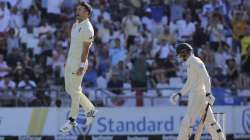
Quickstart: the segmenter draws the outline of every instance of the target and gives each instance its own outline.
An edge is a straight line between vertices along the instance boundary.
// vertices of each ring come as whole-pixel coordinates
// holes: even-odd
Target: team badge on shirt
[[[81,27],[77,30],[80,32],[81,31]]]

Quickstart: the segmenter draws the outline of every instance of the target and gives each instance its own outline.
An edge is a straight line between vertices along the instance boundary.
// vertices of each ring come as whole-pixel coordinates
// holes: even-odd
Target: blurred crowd
[[[153,88],[158,87],[163,88],[178,84],[185,82],[186,77],[185,66],[176,56],[175,49],[175,44],[179,42],[186,42],[191,43],[194,49],[194,53],[204,61],[209,72],[212,78],[212,83],[214,88],[237,89],[245,89],[250,88],[250,0],[86,0],[93,8],[91,15],[91,21],[95,30],[95,40],[90,52],[88,69],[84,77],[83,86],[89,88],[116,88],[110,91],[118,95],[124,93],[118,88]],[[3,99],[6,101],[10,96],[20,96],[21,93],[16,93],[16,88],[27,90],[31,93],[21,97],[22,101],[35,105],[37,104],[50,105],[50,97],[44,93],[43,89],[54,87],[63,87],[64,81],[64,65],[70,43],[70,32],[72,24],[75,22],[75,7],[80,0],[0,0],[0,94],[5,94]]]

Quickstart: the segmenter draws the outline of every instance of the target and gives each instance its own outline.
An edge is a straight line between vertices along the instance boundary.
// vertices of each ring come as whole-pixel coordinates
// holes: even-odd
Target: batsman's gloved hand
[[[215,101],[215,97],[210,93],[206,93],[206,99],[208,103],[212,106],[213,105]]]
[[[175,105],[176,105],[177,102],[181,96],[181,93],[175,93],[171,95],[170,98],[170,102]]]

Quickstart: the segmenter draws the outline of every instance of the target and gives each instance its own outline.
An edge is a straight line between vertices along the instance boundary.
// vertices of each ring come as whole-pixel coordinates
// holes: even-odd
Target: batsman
[[[208,131],[212,137],[212,140],[226,140],[220,125],[216,120],[213,113],[212,108],[211,108],[215,100],[215,99],[211,92],[211,83],[209,75],[204,64],[201,59],[193,55],[193,49],[191,45],[187,43],[181,43],[176,45],[176,52],[179,57],[187,64],[187,80],[183,87],[179,92],[172,95],[170,99],[173,104],[175,104],[181,96],[187,95],[189,92],[187,111],[182,121],[181,126],[177,140],[187,140],[191,137],[192,131],[192,127],[197,117],[201,117],[202,119],[201,123]],[[197,136],[196,137],[197,140]]]

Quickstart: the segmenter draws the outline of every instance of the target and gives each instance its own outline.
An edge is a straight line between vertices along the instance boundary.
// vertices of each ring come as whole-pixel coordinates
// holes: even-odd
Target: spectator
[[[163,34],[162,35],[161,34],[159,38],[164,40],[168,43],[172,45],[176,42],[176,38],[175,37],[170,31],[169,27],[165,27]]]
[[[23,65],[24,71],[24,75],[25,74],[29,75],[29,78],[32,80],[36,81],[35,76],[33,69],[33,62],[31,58],[33,58],[27,54],[24,56]]]
[[[19,60],[16,64],[15,69],[14,67],[13,74],[14,78],[13,79],[18,86],[18,84],[23,78],[23,75],[25,71],[23,66],[22,65],[20,61]]]
[[[146,9],[146,12],[145,10],[144,16],[143,16],[141,21],[144,28],[144,30],[148,30],[151,31],[152,30],[151,25],[154,23],[150,13],[152,11],[149,9],[150,8]]]
[[[239,78],[239,72],[237,68],[237,66],[235,60],[236,59],[230,58],[232,59],[227,59],[226,63],[227,65],[227,74],[226,72],[227,79],[228,83],[227,81],[229,88],[230,86],[232,87],[236,87],[238,78]]]
[[[43,74],[46,72],[46,69],[44,65],[42,64],[44,63],[42,58],[37,58],[37,60],[36,60],[33,68],[35,79],[37,79],[39,82],[41,77],[42,78],[43,77],[44,78]]]
[[[162,0],[154,0],[150,3],[152,4],[149,6],[151,12],[151,16],[154,21],[158,23],[159,22],[161,22],[163,17],[165,13],[165,9],[164,4],[160,1]]]
[[[220,14],[224,14],[224,12],[226,12],[225,6],[224,3],[223,4],[221,0],[212,0],[210,1],[205,1],[207,2],[203,5],[202,10],[200,17],[201,21],[201,26],[205,29],[207,28],[209,21],[209,19],[215,11],[218,11],[216,12]]]
[[[117,95],[121,95],[122,94],[123,82],[123,81],[118,78],[119,74],[117,72],[113,72],[111,78],[108,83],[107,88],[113,93]]]
[[[95,87],[97,84],[97,80],[96,82],[97,78],[97,71],[94,65],[90,62],[89,62],[87,71],[86,71],[83,82],[84,84],[84,86],[89,87]]]
[[[177,75],[176,74],[177,70],[178,70],[173,58],[171,58],[174,56],[172,56],[170,57],[169,57],[165,60],[163,65],[165,66],[166,70],[166,75],[168,78],[172,77],[176,77]]]
[[[96,53],[99,53],[95,55],[97,55],[97,66],[98,72],[101,76],[102,75],[106,73],[110,70],[111,64],[111,60],[109,56],[109,51],[107,47],[108,46],[100,46],[99,48],[100,50]]]
[[[139,34],[139,29],[141,25],[141,22],[138,16],[134,15],[134,13],[133,9],[132,9],[128,10],[128,12],[127,16],[125,16],[122,20],[122,26],[125,33],[125,35],[127,39],[126,40],[126,44],[128,50],[131,44],[132,45],[133,45],[135,41],[135,39]]]
[[[64,0],[48,0],[47,3],[47,11],[49,23],[53,24],[54,23],[60,23],[61,15],[60,16],[61,12],[61,9],[63,1]]]
[[[243,16],[243,13],[241,12],[235,12],[233,16],[232,25],[233,34],[233,38],[236,40],[238,40],[245,34],[246,26],[247,25],[245,20]]]
[[[99,9],[100,7],[101,16],[99,17],[101,17],[105,20],[106,20],[110,21],[111,19],[111,15],[108,11],[108,10],[107,6],[108,8],[107,4],[105,7],[105,3],[104,5],[100,5]]]
[[[63,50],[59,45],[57,48],[52,51],[52,60],[51,64],[52,62],[52,68],[54,72],[57,68],[59,71],[59,75],[57,76],[62,77],[63,73],[62,69],[64,68],[65,58]]]
[[[227,14],[227,8],[225,2],[222,0],[212,0],[212,3],[211,1],[214,11],[219,13],[224,16]]]
[[[10,70],[11,70],[4,59],[4,57],[1,53],[0,56],[0,78],[2,78],[9,74]]]
[[[11,52],[13,48],[19,48],[20,46],[20,40],[18,36],[16,34],[14,29],[12,27],[9,31],[9,37],[7,39],[7,43],[8,49],[7,47],[8,51],[6,52],[10,53]]]
[[[10,15],[9,17],[10,13],[4,2],[1,2],[0,0],[0,33],[2,32],[6,32],[8,28],[9,21]]]
[[[51,102],[51,100],[50,96],[46,95],[46,91],[49,87],[48,83],[47,82],[46,77],[42,76],[42,77],[38,79],[40,79],[37,85],[37,89],[35,95],[36,98],[32,101],[31,101],[30,105],[33,106],[50,106]]]
[[[174,50],[172,45],[168,42],[167,42],[166,38],[162,38],[164,37],[160,38],[159,37],[159,41],[156,46],[155,44],[152,49],[152,56],[156,58],[161,59],[161,60],[164,59],[168,58],[169,54],[171,54]]]
[[[193,35],[196,29],[195,27],[195,23],[192,22],[192,17],[191,13],[187,11],[184,15],[184,19],[181,19],[177,21],[178,36],[177,39],[178,41],[187,42],[191,42],[192,40]]]
[[[9,8],[17,7],[19,5],[20,1],[21,0],[7,0],[5,1]]]
[[[22,53],[20,48],[14,48],[10,51],[12,52],[9,52],[6,59],[7,63],[11,68],[12,66],[12,68],[17,66],[17,62],[19,62],[23,61],[23,53]]]
[[[107,87],[109,91],[111,91],[112,98],[111,100],[113,104],[113,105],[118,106],[120,106],[124,104],[124,99],[119,97],[119,96],[116,95],[123,95],[123,89],[122,91],[123,85],[123,81],[119,80],[117,76],[118,76],[118,73],[114,72],[115,73],[112,73],[111,79],[109,81]]]
[[[113,68],[112,72],[117,74],[117,79],[123,82],[128,82],[129,80],[129,71],[127,66],[125,65],[123,61],[119,61],[119,63],[117,65],[113,66]]]
[[[10,90],[14,90],[16,87],[16,85],[14,81],[12,80],[10,75],[6,75],[0,82],[0,89],[3,91],[8,91],[6,92],[10,93],[14,92]]]
[[[50,33],[45,37],[47,38],[42,39],[40,43],[42,51],[41,56],[44,60],[45,61],[47,66],[53,65],[52,64],[52,59],[51,61],[53,46],[55,45],[55,41],[54,36]]]
[[[174,0],[170,7],[170,14],[171,22],[174,22],[180,19],[182,19],[183,13],[184,15],[185,10],[181,2],[181,0]]]
[[[245,55],[246,53],[247,55],[247,49],[250,44],[250,29],[247,34],[246,32],[246,35],[242,38],[240,42],[241,42],[241,56]]]
[[[1,104],[5,106],[13,106],[16,100],[15,94],[16,95],[15,91],[16,85],[14,81],[13,82],[10,76],[11,75],[6,75],[0,82],[0,96]]]
[[[38,1],[38,5],[40,5],[41,13],[41,17],[44,19],[47,15],[48,1],[49,0],[40,0],[42,1]]]
[[[106,0],[88,0],[93,7],[92,18],[96,32],[96,37],[90,52],[89,65],[84,82],[89,87],[99,87],[106,88],[112,73],[119,73],[115,76],[124,83],[124,87],[129,86],[131,80],[132,87],[149,87],[154,84],[167,86],[169,77],[181,77],[184,81],[186,78],[186,74],[183,70],[186,65],[178,63],[178,59],[172,57],[175,55],[174,45],[180,41],[193,42],[194,51],[205,63],[210,73],[214,75],[212,81],[215,86],[222,87],[227,89],[232,87],[243,88],[249,87],[249,81],[248,47],[250,43],[249,27],[249,0],[240,0],[228,1],[222,0],[200,1],[160,0],[128,1],[121,0],[114,2]],[[13,75],[13,81],[17,84],[24,80],[24,75],[29,74],[31,80],[32,80],[40,86],[41,77],[45,72],[47,78],[45,81],[49,84],[49,88],[60,88],[63,83],[63,66],[65,59],[65,53],[69,47],[71,26],[75,19],[72,11],[75,5],[78,0],[69,1],[65,0],[6,0],[0,0],[0,52],[6,59],[7,66],[13,71],[7,71],[7,74]],[[46,105],[52,104],[58,99],[52,98],[47,103],[47,91],[40,91],[42,100],[37,99],[39,95],[34,95],[32,100],[23,100],[26,104],[35,105]],[[131,95],[132,92],[128,90],[128,94],[124,90],[125,95]],[[156,83],[146,84],[154,80]],[[118,104],[123,104],[118,99]],[[223,83],[225,77],[227,82]],[[138,97],[143,93],[139,92]]]
[[[216,51],[217,50],[219,46],[222,41],[225,41],[224,29],[225,29],[223,24],[222,21],[222,16],[220,14],[216,13],[215,12],[212,16],[212,18],[209,25],[208,30],[209,35],[210,33],[209,41],[210,39],[212,49]]]
[[[31,6],[31,9],[30,7],[28,17],[27,24],[28,26],[35,27],[39,25],[40,25],[41,19],[40,18],[40,14],[38,10],[35,6]]]
[[[36,33],[35,31],[35,36],[40,36],[38,37],[44,38],[48,35],[49,37],[49,34],[54,33],[56,29],[57,28],[55,28],[49,24],[46,20],[42,20],[40,26],[35,28],[36,30],[35,29]],[[62,28],[66,30],[67,30],[67,26],[65,27]]]
[[[153,69],[151,74],[152,74],[155,83],[168,83],[170,77],[176,77],[177,66],[174,64],[172,56],[170,56],[167,58],[156,61],[155,65],[154,63],[152,69]]]
[[[24,75],[23,80],[22,80],[19,82],[17,87],[19,88],[19,94],[21,101],[25,103],[29,103],[33,101],[36,97],[35,96],[34,89],[36,88],[36,84],[35,81],[31,80],[30,81],[29,75]]]
[[[19,5],[17,7],[23,10],[25,10],[29,9],[32,5],[33,4],[35,4],[33,3],[37,1],[31,0],[20,0],[17,5]]]
[[[167,79],[168,80],[166,76],[165,69],[164,69],[165,67],[164,66],[157,63],[155,63],[152,68],[153,70],[151,73],[151,74],[153,78],[153,82],[157,84],[158,83],[167,83]]]
[[[247,73],[247,75],[250,79],[250,45],[249,45],[247,50],[248,50],[247,54],[243,55],[242,58],[242,70],[246,75]]]
[[[35,35],[34,28],[30,26],[28,26],[26,31],[25,29],[22,34],[21,32],[20,34],[21,40],[22,41],[20,42],[25,44],[25,49],[29,49],[33,50],[34,48],[38,46],[39,40]]]
[[[209,44],[206,44],[201,46],[202,49],[199,49],[199,54],[198,56],[202,59],[205,64],[208,71],[213,71],[215,63],[214,60],[214,52],[210,49]],[[223,63],[222,61],[221,63]]]
[[[216,51],[214,55],[215,61],[215,65],[218,67],[222,68],[224,74],[224,70],[226,69],[226,60],[228,59],[229,55],[227,54],[225,46],[222,46],[222,45],[218,47],[218,51],[217,52]]]
[[[106,20],[105,19],[102,23],[102,24],[99,28],[98,32],[98,36],[101,40],[102,43],[108,43],[110,41],[111,35],[111,27],[112,25],[110,24],[112,23]]]
[[[126,55],[127,51],[126,50],[121,44],[120,39],[116,38],[118,39],[115,39],[114,43],[115,43],[114,47],[111,47],[109,51],[109,55],[111,59],[111,63],[112,65],[116,65],[120,62],[118,61],[124,61],[126,59]]]
[[[14,6],[11,10],[9,23],[9,27],[12,28],[22,28],[24,24],[24,20],[23,17],[22,12],[15,7]]]
[[[213,75],[214,73],[212,80],[214,88],[215,87],[225,87],[227,82],[226,76],[224,75],[222,69],[220,67],[216,67],[214,72]]]
[[[146,76],[147,68],[148,67],[145,59],[145,54],[141,53],[139,57],[138,55],[138,58],[136,58],[131,62],[133,63],[131,73],[131,83],[133,88],[146,88],[147,86],[147,74]]]
[[[65,30],[68,30],[68,26],[66,24],[65,26],[61,27],[65,29],[64,32],[60,33],[62,32],[57,32],[57,34],[56,38],[58,39],[57,42],[58,45],[65,49],[67,49],[69,45],[69,40],[67,38],[67,31]]]
[[[63,10],[69,9],[70,11],[74,10],[75,5],[77,5],[77,1],[73,1],[63,0],[62,6]]]
[[[139,57],[142,52],[144,51],[145,53],[145,57],[146,55],[146,54],[144,46],[143,45],[145,44],[141,44],[137,38],[137,41],[136,42],[133,46],[132,44],[128,52],[128,55],[127,55],[130,60],[133,60],[131,59]]]
[[[29,75],[24,75],[24,76],[23,80],[18,83],[18,88],[27,90],[34,89],[36,87],[36,83],[32,80],[30,80]]]
[[[193,45],[195,48],[199,48],[207,42],[208,42],[208,35],[205,31],[200,25],[196,25],[196,30],[193,35]]]
[[[108,81],[105,75],[104,74],[100,74],[97,79],[97,88],[99,88],[106,89],[107,87]]]

